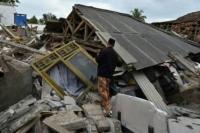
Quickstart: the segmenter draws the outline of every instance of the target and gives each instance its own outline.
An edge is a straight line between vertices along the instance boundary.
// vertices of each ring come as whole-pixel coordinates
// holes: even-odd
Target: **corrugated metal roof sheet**
[[[200,52],[200,49],[193,46],[185,42],[156,29],[149,25],[138,21],[129,15],[101,9],[80,5],[76,5],[73,7],[77,10],[92,23],[96,26],[98,31],[96,31],[101,33],[99,34],[107,33],[116,40],[119,45],[123,48],[123,52],[125,51],[134,58],[131,60],[126,58],[119,49],[115,49],[124,60],[127,64],[134,63],[134,67],[138,70],[161,63],[169,59],[168,54],[170,52],[178,52],[183,56],[187,56],[189,52],[196,53]]]

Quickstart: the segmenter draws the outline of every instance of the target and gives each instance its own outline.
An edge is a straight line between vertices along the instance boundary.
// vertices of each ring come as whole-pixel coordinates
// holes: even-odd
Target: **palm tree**
[[[19,0],[0,0],[0,2],[3,2],[13,4],[19,3]]]
[[[143,15],[144,11],[140,9],[136,8],[135,9],[131,11],[132,16],[137,19],[143,22],[145,22],[145,20],[147,17]]]

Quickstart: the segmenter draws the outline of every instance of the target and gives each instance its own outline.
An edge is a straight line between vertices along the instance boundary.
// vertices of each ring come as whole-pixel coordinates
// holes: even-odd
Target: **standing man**
[[[102,100],[102,105],[104,109],[105,116],[110,116],[112,115],[110,99],[109,89],[109,85],[115,70],[116,66],[120,66],[120,61],[119,61],[117,53],[115,52],[113,48],[115,44],[115,40],[111,38],[108,41],[107,47],[100,51],[101,52],[97,55],[96,60],[98,64],[98,89],[100,96],[101,94]]]

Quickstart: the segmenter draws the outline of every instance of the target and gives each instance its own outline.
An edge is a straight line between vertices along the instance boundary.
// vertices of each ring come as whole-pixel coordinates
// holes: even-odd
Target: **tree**
[[[40,19],[39,19],[38,23],[40,24],[44,24],[45,23],[43,18],[42,18]]]
[[[28,20],[28,23],[33,24],[38,24],[38,18],[37,20],[36,16],[34,16]]]
[[[10,3],[11,4],[15,4],[19,3],[19,0],[0,0],[0,2]]]
[[[50,13],[45,13],[44,15],[43,13],[43,18],[41,18],[37,21],[41,24],[43,24],[47,21],[58,20],[56,16],[54,14]]]
[[[135,9],[131,11],[132,16],[139,20],[143,22],[145,22],[145,20],[147,17],[143,15],[144,11],[140,9],[136,8]]]
[[[57,18],[54,14],[50,13],[46,13],[48,14],[43,14],[43,19],[46,23],[46,21],[57,20]]]

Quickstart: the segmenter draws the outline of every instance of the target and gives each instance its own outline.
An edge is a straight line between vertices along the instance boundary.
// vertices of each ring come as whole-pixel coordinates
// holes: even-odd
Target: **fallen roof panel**
[[[140,22],[129,15],[101,9],[96,8],[82,5],[75,5],[74,8],[83,16],[89,20],[92,25],[96,26],[97,32],[106,33],[113,37],[117,42],[123,49],[124,52],[125,50],[129,56],[130,54],[133,58],[133,60],[124,60],[127,64],[133,63],[136,70],[141,69],[155,65],[163,62],[169,59],[168,55],[170,51],[171,52],[179,52],[182,56],[186,56],[190,53],[196,53],[200,52],[200,49],[189,44],[175,37],[169,35],[163,32],[158,30],[147,24]],[[121,59],[126,59],[125,55],[118,49],[114,49],[119,53],[120,56],[125,56]]]

